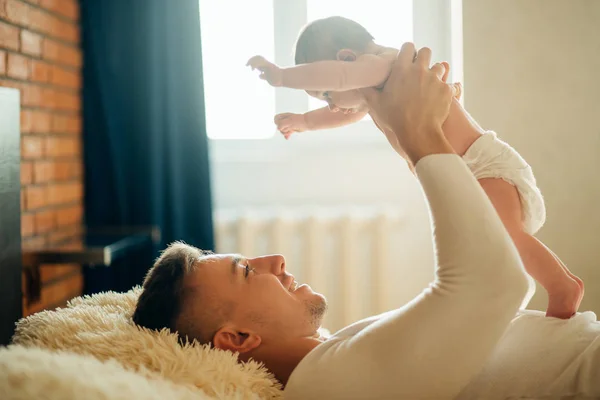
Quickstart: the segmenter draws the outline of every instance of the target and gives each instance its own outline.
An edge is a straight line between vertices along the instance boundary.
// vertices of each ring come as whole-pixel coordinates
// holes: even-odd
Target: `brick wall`
[[[76,0],[0,0],[0,86],[19,88],[21,93],[21,131],[22,235],[24,248],[59,243],[78,233],[82,223],[83,206],[81,123],[81,100],[80,95],[82,58],[79,43],[78,5]],[[62,305],[68,299],[81,293],[82,279],[79,266],[71,265],[46,266],[41,269],[42,290],[40,302],[29,304],[24,300],[24,314]]]

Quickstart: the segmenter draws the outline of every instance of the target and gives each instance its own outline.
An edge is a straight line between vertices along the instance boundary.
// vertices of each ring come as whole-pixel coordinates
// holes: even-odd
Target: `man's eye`
[[[248,263],[245,267],[244,277],[245,276],[247,278],[251,270],[250,266],[249,265]]]
[[[325,98],[329,98],[329,92],[325,92],[321,95]]]

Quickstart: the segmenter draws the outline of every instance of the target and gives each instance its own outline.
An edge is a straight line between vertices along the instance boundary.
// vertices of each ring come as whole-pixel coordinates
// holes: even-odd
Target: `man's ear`
[[[356,61],[357,58],[357,54],[353,51],[349,49],[343,49],[339,50],[336,56],[337,60],[342,61]]]
[[[255,333],[247,330],[239,330],[232,326],[225,326],[218,330],[214,336],[213,341],[214,347],[223,350],[228,350],[242,354],[250,351],[258,347],[261,343],[261,337]]]

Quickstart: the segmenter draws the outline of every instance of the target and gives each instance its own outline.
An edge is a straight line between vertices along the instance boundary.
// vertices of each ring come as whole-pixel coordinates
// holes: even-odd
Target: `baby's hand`
[[[282,69],[276,65],[268,61],[262,56],[254,56],[247,62],[247,66],[251,66],[252,70],[257,69],[261,72],[260,79],[266,80],[269,84],[275,87],[281,86],[283,80],[282,73]]]
[[[274,121],[278,129],[284,136],[287,140],[293,132],[302,132],[308,130],[308,128],[304,114],[284,113],[275,116]]]

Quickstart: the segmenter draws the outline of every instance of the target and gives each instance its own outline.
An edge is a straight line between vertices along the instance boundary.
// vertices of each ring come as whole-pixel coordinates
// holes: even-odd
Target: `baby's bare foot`
[[[568,276],[564,281],[561,286],[549,293],[549,302],[546,316],[564,319],[567,319],[573,316],[577,311],[583,296],[583,283],[579,278],[575,279]]]

